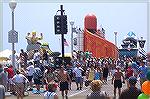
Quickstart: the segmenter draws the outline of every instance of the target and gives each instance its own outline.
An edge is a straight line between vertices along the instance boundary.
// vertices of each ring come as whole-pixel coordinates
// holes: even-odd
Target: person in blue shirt
[[[140,64],[139,71],[140,83],[141,87],[142,85],[146,80],[146,75],[148,71],[148,67],[146,66],[144,61],[141,61]]]
[[[94,80],[102,80],[102,69],[99,67],[97,67],[95,71],[95,75]]]

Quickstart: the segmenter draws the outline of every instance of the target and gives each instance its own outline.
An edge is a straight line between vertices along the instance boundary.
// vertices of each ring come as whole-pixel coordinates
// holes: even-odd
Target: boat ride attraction
[[[84,21],[84,28],[83,32],[79,34],[78,38],[79,44],[78,44],[80,48],[79,49],[80,51],[84,51],[84,52],[88,51],[91,52],[93,57],[100,58],[109,58],[107,57],[114,58],[118,58],[118,50],[117,46],[115,46],[112,42],[108,41],[105,37],[105,32],[104,28],[98,29],[97,28],[97,19],[95,15],[93,14],[89,14],[85,16]]]

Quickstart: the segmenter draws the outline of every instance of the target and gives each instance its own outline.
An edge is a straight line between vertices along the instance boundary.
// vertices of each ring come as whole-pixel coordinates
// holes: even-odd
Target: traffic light
[[[67,15],[63,15],[62,18],[62,33],[67,34],[68,31],[67,26]]]
[[[55,32],[55,34],[63,34],[61,33],[66,34],[67,34],[68,30],[67,29],[67,15],[55,15],[54,18]]]
[[[55,31],[55,34],[61,34],[61,15],[55,15],[54,18]]]

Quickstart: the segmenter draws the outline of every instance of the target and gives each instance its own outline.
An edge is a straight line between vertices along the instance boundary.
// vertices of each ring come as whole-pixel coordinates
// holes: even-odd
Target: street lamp
[[[115,36],[115,44],[117,47],[117,32],[114,32]]]
[[[15,0],[11,0],[9,3],[9,7],[11,8],[12,12],[12,30],[8,32],[9,39],[8,40],[9,43],[12,43],[12,64],[14,68],[15,66],[15,52],[14,48],[15,50],[15,45],[14,44],[18,42],[18,34],[14,29],[14,9],[16,8],[17,2]]]
[[[117,48],[117,32],[114,32],[115,36],[115,45]],[[115,51],[115,57],[118,57],[116,50]]]
[[[70,22],[71,28],[71,53],[73,59],[73,28],[74,22],[72,21]]]

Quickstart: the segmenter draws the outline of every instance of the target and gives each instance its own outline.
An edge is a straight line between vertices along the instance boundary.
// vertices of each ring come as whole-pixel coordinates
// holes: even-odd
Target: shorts
[[[33,77],[34,76],[27,76],[28,81],[31,82]]]
[[[65,82],[60,82],[60,91],[69,90],[69,86],[68,88],[69,85],[67,81]]]
[[[77,82],[75,83],[81,83],[83,81],[82,78],[83,77],[76,77],[75,81]]]
[[[24,89],[24,84],[22,83],[15,83],[15,87],[14,85],[17,96],[18,95],[23,95]]]
[[[39,85],[41,84],[41,81],[38,79],[34,79],[34,84]]]
[[[115,80],[114,83],[114,88],[122,88],[122,81],[120,80]]]

